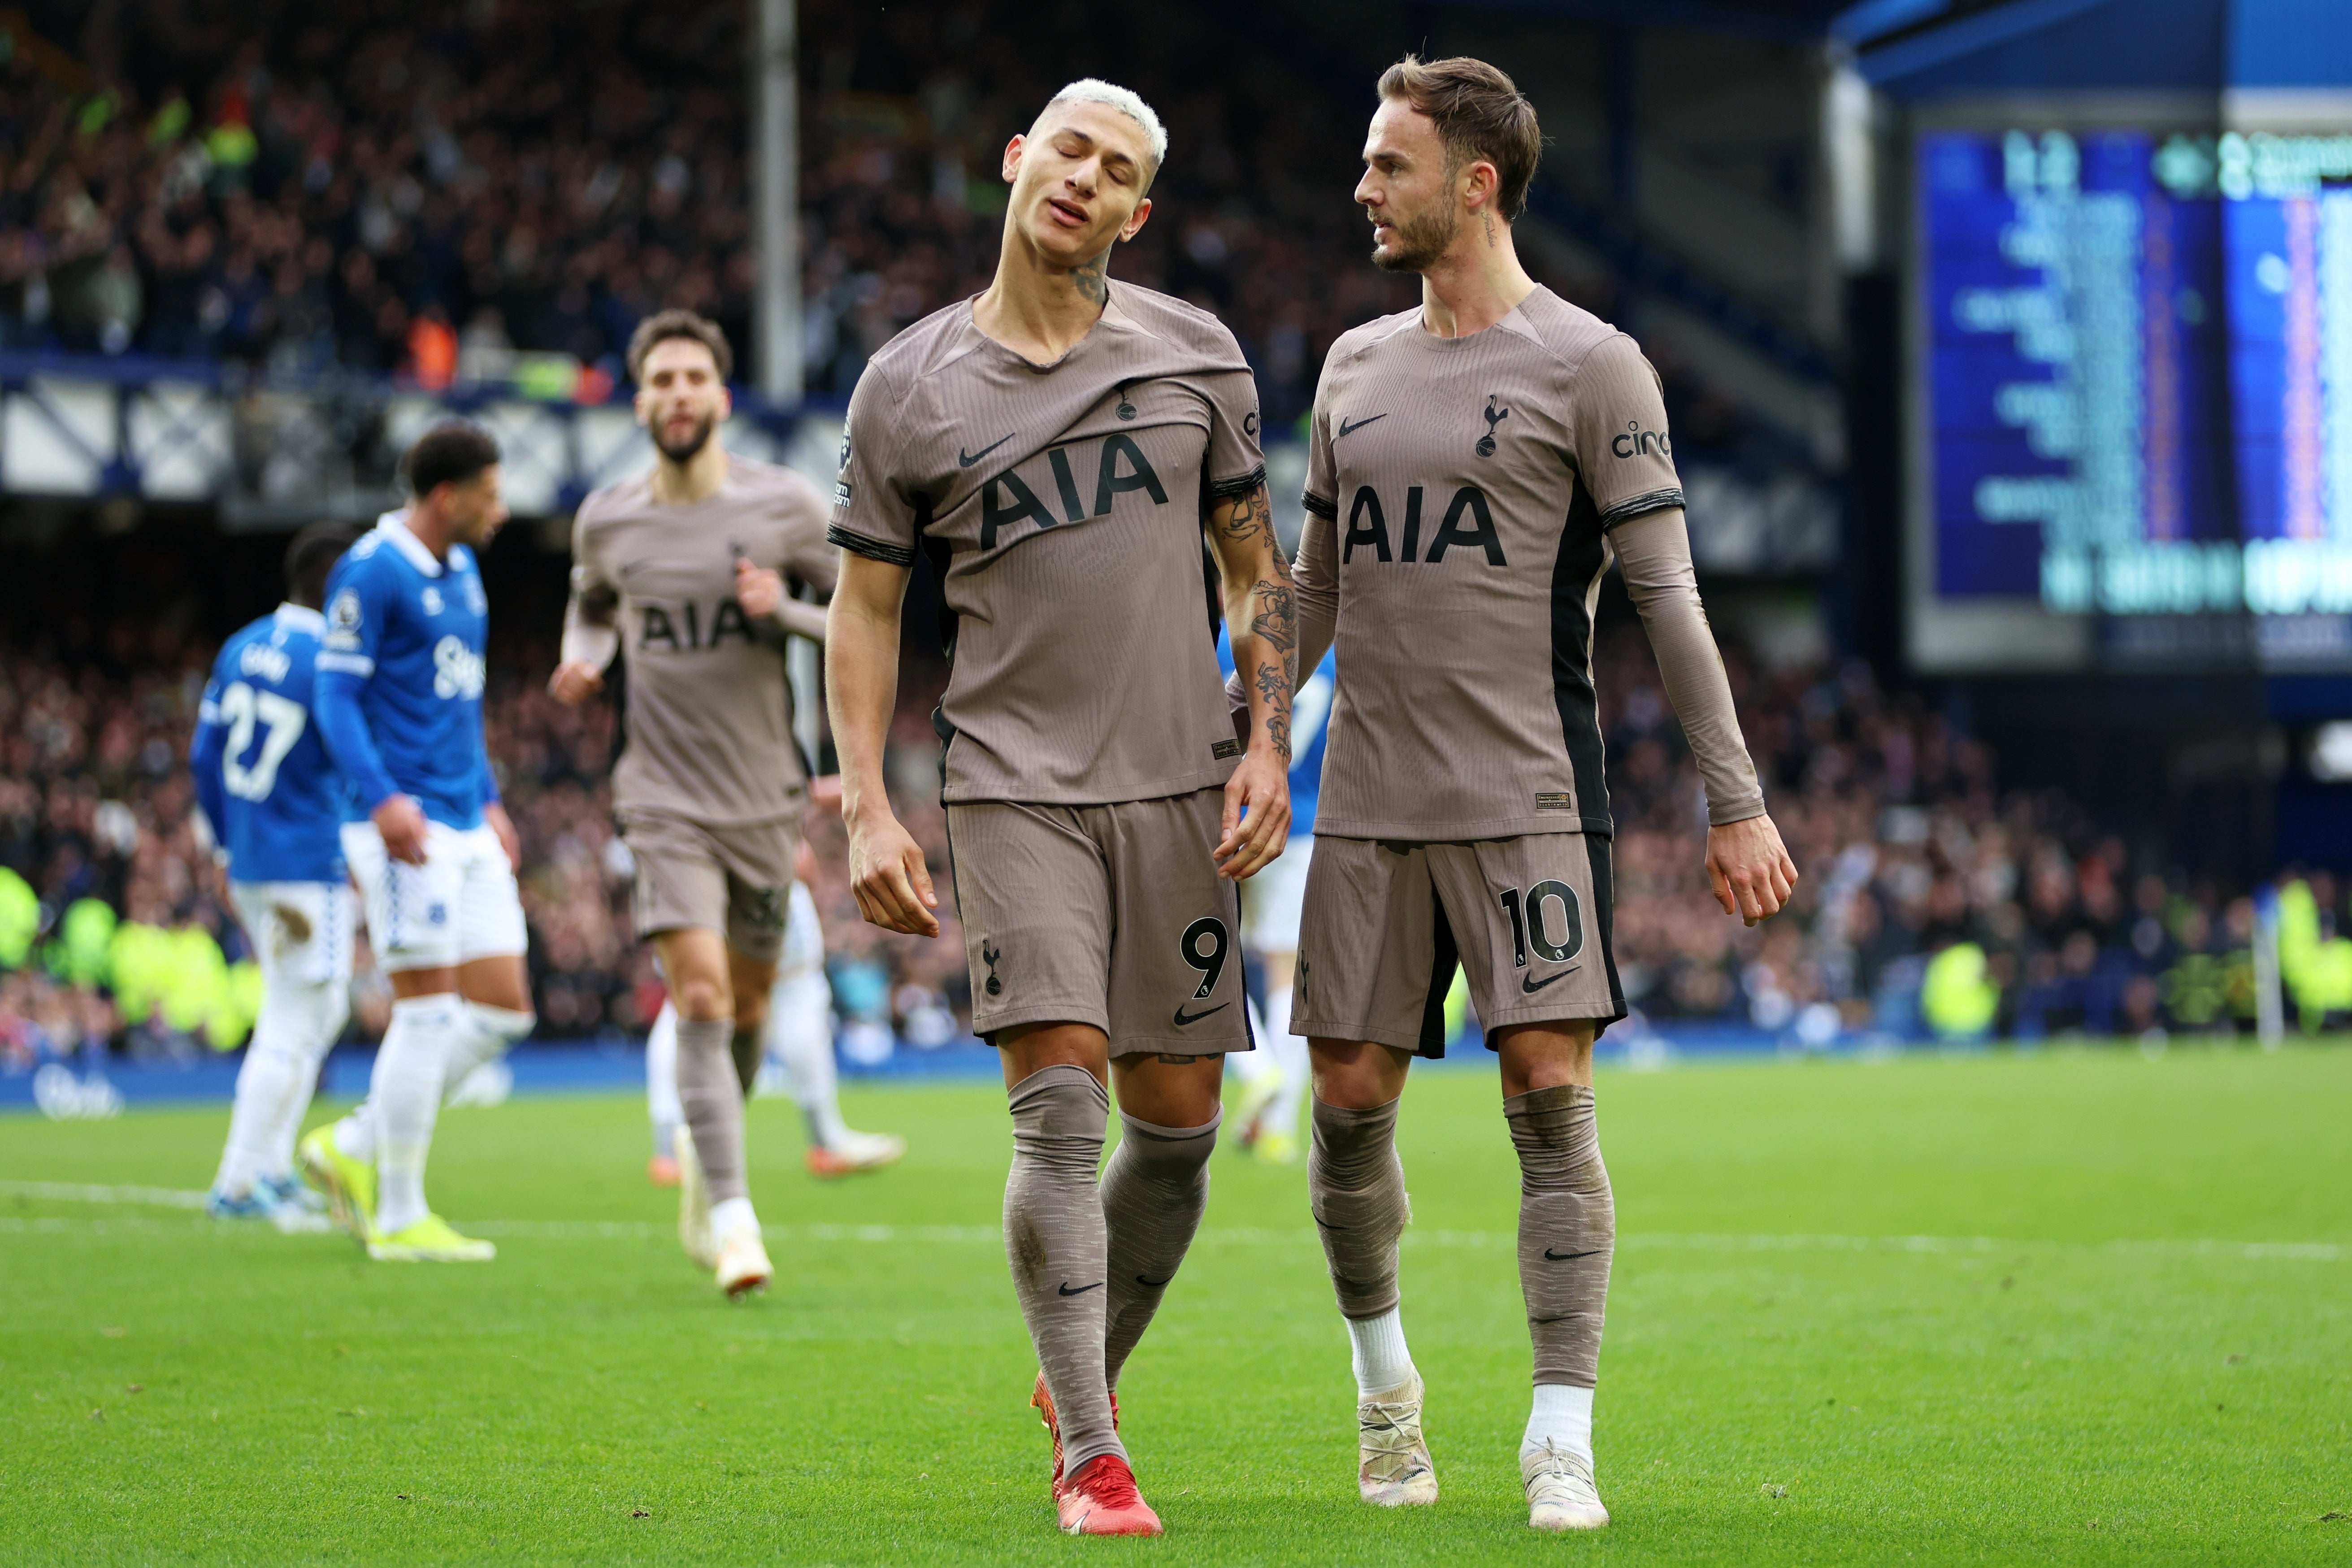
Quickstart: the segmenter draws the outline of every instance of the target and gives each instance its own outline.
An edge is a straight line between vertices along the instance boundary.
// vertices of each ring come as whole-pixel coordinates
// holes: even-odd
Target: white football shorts
[[[362,900],[371,943],[380,967],[387,973],[454,966],[480,958],[523,954],[527,948],[527,931],[516,878],[496,834],[486,822],[463,832],[437,822],[428,823],[426,862],[420,866],[392,860],[373,822],[346,823],[341,831],[344,854]]]
[[[266,992],[280,986],[348,986],[352,977],[356,913],[352,890],[346,884],[306,881],[246,882],[232,880],[229,890],[236,914],[253,947]]]

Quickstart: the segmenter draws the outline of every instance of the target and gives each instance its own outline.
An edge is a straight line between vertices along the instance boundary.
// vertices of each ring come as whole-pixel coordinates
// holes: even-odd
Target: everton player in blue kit
[[[452,419],[425,432],[402,463],[414,500],[405,512],[388,514],[346,554],[329,582],[315,715],[349,791],[343,848],[362,899],[372,943],[396,998],[364,1107],[334,1127],[313,1133],[302,1145],[306,1167],[326,1185],[339,1215],[380,1261],[486,1261],[496,1255],[490,1243],[461,1237],[426,1206],[422,1178],[442,1091],[529,1032],[533,1022],[524,966],[525,925],[514,874],[519,847],[489,768],[481,718],[488,603],[472,551],[486,545],[508,515],[499,497],[499,452],[494,438],[474,423]]]
[[[356,921],[341,846],[341,786],[310,713],[326,578],[356,531],[322,522],[298,533],[286,556],[288,601],[232,636],[221,648],[203,700],[189,759],[198,800],[227,872],[231,900],[262,973],[262,1003],[237,1082],[227,1142],[205,1209],[217,1218],[272,1218],[284,1229],[317,1228],[315,1198],[291,1170],[294,1141],[323,1060],[346,1021]]]

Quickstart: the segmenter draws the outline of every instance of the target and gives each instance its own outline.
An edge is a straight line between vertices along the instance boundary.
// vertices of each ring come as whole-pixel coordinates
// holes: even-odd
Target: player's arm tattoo
[[[1237,661],[1246,654],[1253,660],[1244,679],[1257,693],[1268,740],[1286,764],[1291,757],[1290,716],[1298,637],[1298,615],[1290,570],[1273,525],[1267,489],[1261,483],[1244,494],[1222,498],[1210,521],[1221,562],[1231,583],[1245,573],[1255,573],[1246,600],[1250,616],[1246,629],[1255,640],[1254,650],[1245,650],[1239,641],[1243,627],[1237,617],[1234,625]]]
[[[1098,304],[1107,300],[1107,271],[1108,250],[1103,254],[1075,268],[1071,275],[1073,285],[1083,298]]]
[[[1195,1056],[1168,1053],[1157,1053],[1157,1060],[1164,1065],[1180,1066],[1190,1065],[1198,1059]]]
[[[1279,556],[1279,544],[1272,524],[1267,489],[1261,485],[1246,494],[1233,498],[1230,510],[1220,526],[1226,538],[1240,542],[1261,537]]]

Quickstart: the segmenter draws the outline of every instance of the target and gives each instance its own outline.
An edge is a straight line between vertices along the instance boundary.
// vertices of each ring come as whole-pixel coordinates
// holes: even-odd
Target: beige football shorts
[[[640,939],[690,926],[721,930],[730,949],[757,963],[774,964],[782,954],[798,837],[796,823],[786,821],[732,826],[707,826],[667,813],[635,808],[621,818],[621,831],[635,864],[632,914]]]
[[[1593,1021],[1598,1031],[1628,1013],[1612,953],[1611,839],[1598,834],[1559,833],[1460,843],[1403,843],[1318,836],[1306,889],[1293,1001],[1291,1032],[1314,1037],[1373,1042],[1434,1058],[1444,1054],[1444,1003],[1458,962],[1490,1050],[1501,1027],[1519,1024]]]
[[[1247,1020],[1236,885],[1217,876],[1213,852],[1221,834],[1222,788],[1161,798],[1088,806],[977,801],[947,806],[957,906],[965,932],[976,1033],[984,1038],[1024,1023],[1071,1022],[1094,1025],[1109,1036],[1110,1054],[1215,1055],[1254,1048]]]

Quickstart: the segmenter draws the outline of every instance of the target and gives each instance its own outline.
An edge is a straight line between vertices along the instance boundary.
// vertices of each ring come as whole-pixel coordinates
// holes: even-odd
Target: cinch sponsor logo
[[[1652,453],[1672,457],[1671,444],[1666,433],[1642,430],[1637,421],[1631,421],[1626,431],[1619,433],[1612,438],[1612,450],[1616,458],[1624,458]]]
[[[1454,491],[1424,555],[1419,554],[1423,523],[1423,487],[1414,486],[1405,490],[1401,552],[1393,552],[1386,512],[1379,494],[1370,485],[1359,488],[1351,502],[1342,550],[1342,565],[1349,564],[1358,546],[1370,550],[1380,563],[1440,563],[1453,547],[1477,547],[1489,565],[1507,565],[1487,500],[1480,489],[1465,486]]]
[[[1089,510],[1071,459],[1071,448],[1058,446],[1045,452],[1062,513],[1058,518],[1013,469],[988,479],[982,489],[982,550],[993,548],[999,531],[1026,519],[1034,521],[1041,531],[1110,513],[1118,495],[1134,490],[1147,491],[1156,506],[1168,504],[1168,491],[1134,438],[1123,433],[1109,436],[1097,445],[1092,504]]]

